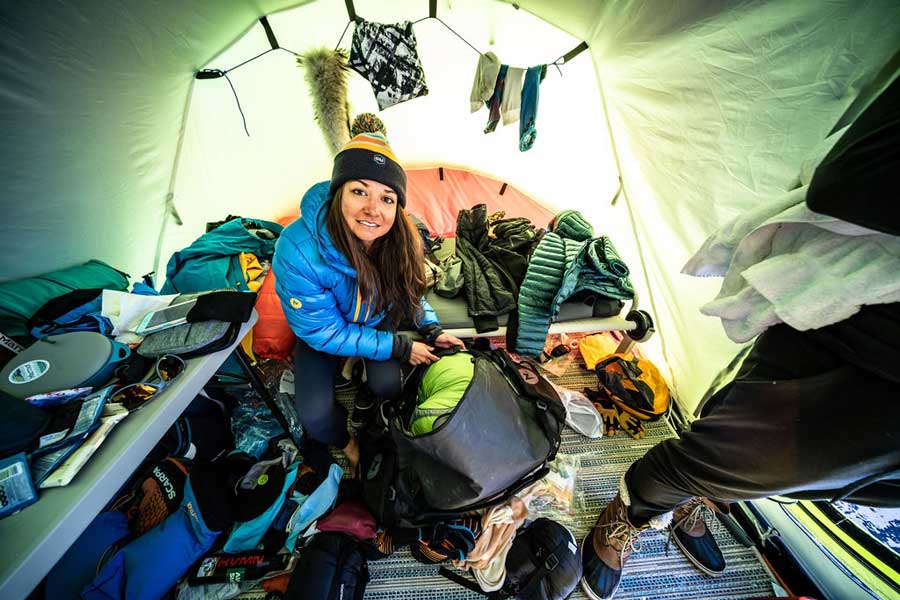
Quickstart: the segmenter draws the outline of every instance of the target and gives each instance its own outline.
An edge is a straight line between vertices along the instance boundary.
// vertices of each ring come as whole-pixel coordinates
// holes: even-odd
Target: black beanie
[[[390,187],[397,193],[400,206],[406,207],[406,175],[387,141],[383,123],[376,116],[369,113],[364,113],[357,116],[351,127],[351,132],[354,136],[335,158],[330,187],[331,197],[347,181],[355,179],[364,179],[376,181]]]

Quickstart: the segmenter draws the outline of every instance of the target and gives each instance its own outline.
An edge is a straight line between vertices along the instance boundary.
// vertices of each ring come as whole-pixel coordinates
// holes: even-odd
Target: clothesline
[[[581,42],[580,44],[568,52],[562,55],[555,60],[545,64],[556,66],[560,73],[559,66],[564,64],[588,48],[587,42]],[[435,19],[445,27],[478,54],[481,55],[485,54],[445,22],[437,16],[430,15],[412,22],[413,25],[429,19]],[[355,16],[354,12],[354,18],[351,18],[347,23],[335,47],[335,51],[339,48],[350,25],[352,23],[362,20],[361,17]]]
[[[287,52],[299,58],[300,54],[280,45],[266,17],[262,16],[259,20],[264,29],[271,47],[255,56],[240,63],[228,69],[202,69],[195,74],[195,79],[214,79],[224,77],[229,84],[236,101],[237,107],[241,116],[246,135],[250,136],[245,117],[240,104],[238,96],[233,84],[228,76],[229,73],[274,51],[279,50]],[[437,20],[479,55],[484,55],[481,51],[436,15],[436,1],[430,0],[430,15],[417,20],[413,24],[432,18]],[[577,46],[554,61],[546,64],[556,66],[561,76],[562,74],[560,67],[589,47],[586,42],[582,42]],[[361,17],[357,16],[353,7],[352,0],[345,0],[348,11],[349,19],[335,48],[337,51],[351,23],[362,21]]]

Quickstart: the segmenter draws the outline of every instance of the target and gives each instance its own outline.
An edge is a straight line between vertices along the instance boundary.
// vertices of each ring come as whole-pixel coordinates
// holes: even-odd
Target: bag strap
[[[543,560],[537,567],[537,568],[530,576],[526,584],[517,591],[516,597],[529,597],[532,590],[538,585],[545,574],[550,572],[557,568],[560,562],[558,552],[569,542],[566,540],[561,540],[554,548]],[[532,554],[532,563],[534,563],[535,556]]]
[[[541,467],[519,481],[499,494],[492,497],[473,504],[450,511],[431,511],[418,514],[417,518],[427,521],[434,521],[457,518],[460,514],[465,513],[472,512],[493,506],[497,504],[501,504],[507,501],[521,491],[540,480],[548,474],[550,470],[546,461]]]
[[[439,569],[439,574],[473,592],[478,593],[488,598],[495,599],[505,598],[505,595],[495,592],[486,592],[482,590],[478,584],[470,579],[450,570],[442,565]]]
[[[532,370],[538,378],[543,378],[535,364],[525,359],[518,365],[512,361],[507,352],[499,349],[488,354],[489,358],[498,366],[515,389],[519,396],[531,400],[538,410],[538,417],[539,423],[547,438],[556,442],[548,458],[548,462],[553,460],[558,452],[561,442],[561,434],[557,427],[559,423],[565,421],[565,410],[560,402],[559,406],[561,411],[555,411],[556,422],[551,421],[550,414],[552,400],[534,392],[526,383],[519,372],[520,365],[524,364],[526,368]]]

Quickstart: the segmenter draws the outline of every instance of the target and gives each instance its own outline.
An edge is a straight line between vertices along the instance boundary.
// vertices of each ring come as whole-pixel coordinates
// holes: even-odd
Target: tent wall
[[[695,408],[713,377],[738,352],[738,346],[726,338],[719,320],[699,314],[699,307],[715,297],[722,280],[702,280],[679,274],[682,267],[706,237],[747,208],[775,199],[796,185],[802,164],[814,154],[844,110],[900,46],[900,8],[895,1],[858,2],[573,2],[554,3],[522,2],[523,7],[588,41],[606,97],[630,202],[647,269],[648,287],[653,291],[655,312],[667,359],[683,407]]]
[[[261,14],[299,3],[295,0],[240,0],[176,3],[158,0],[135,2],[104,2],[92,0],[69,2],[0,2],[0,119],[4,135],[0,172],[4,187],[0,195],[0,254],[3,258],[0,280],[30,276],[98,257],[136,276],[150,271],[172,173],[175,151],[192,74],[219,51],[239,37]]]

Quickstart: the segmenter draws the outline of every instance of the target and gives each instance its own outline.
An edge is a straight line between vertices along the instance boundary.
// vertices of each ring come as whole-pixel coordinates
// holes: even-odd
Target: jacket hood
[[[327,213],[331,203],[330,182],[326,181],[315,184],[307,191],[301,200],[300,209],[302,223],[308,232],[311,240],[315,243],[322,258],[337,270],[347,275],[355,277],[356,271],[345,256],[334,244],[328,232],[326,221]]]

